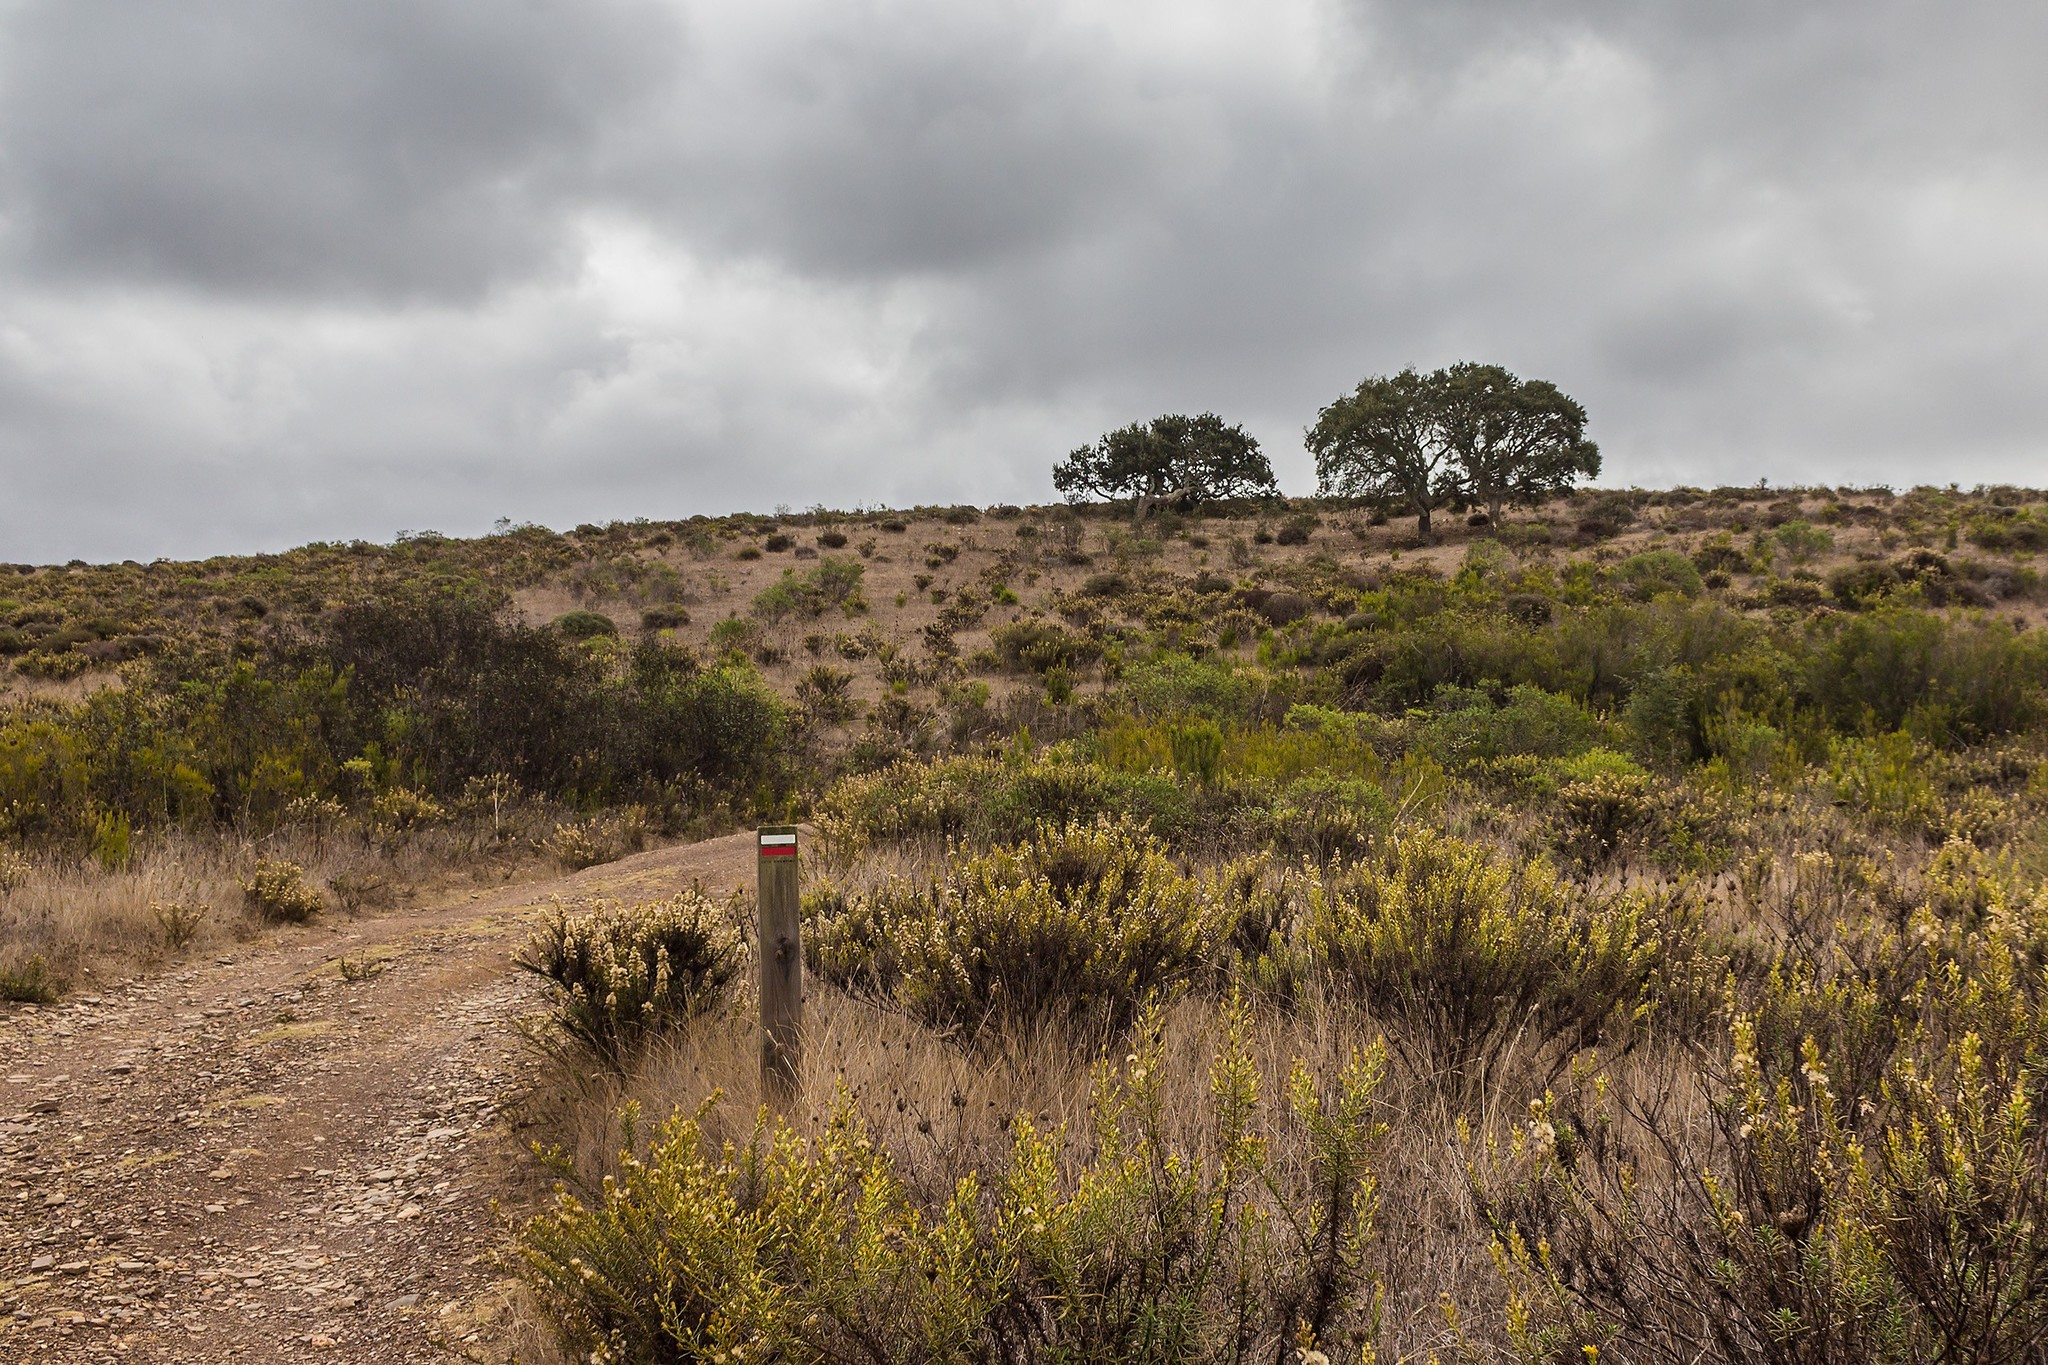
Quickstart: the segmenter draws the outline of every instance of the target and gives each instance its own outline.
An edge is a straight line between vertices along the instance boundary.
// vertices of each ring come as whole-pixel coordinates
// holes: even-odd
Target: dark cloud
[[[1169,409],[1222,411],[1263,437],[1290,488],[1310,486],[1298,436],[1319,405],[1373,371],[1481,357],[1555,380],[1588,403],[1614,479],[2039,480],[2039,376],[2048,365],[2048,88],[2031,69],[2048,36],[2048,10],[1988,1],[1647,6],[1616,1],[1148,4],[621,0],[115,7],[98,0],[26,0],[0,20],[0,557],[149,553],[416,529],[478,530],[499,514],[555,522],[743,506],[1049,496],[1049,461],[1107,426]]]
[[[8,26],[0,84],[0,123],[9,206],[29,268],[84,278],[174,283],[227,293],[470,299],[508,274],[525,275],[553,264],[573,195],[597,146],[672,69],[679,43],[675,16],[640,0],[485,5],[454,0],[316,0],[285,5],[239,0],[137,6],[99,0],[21,5]]]

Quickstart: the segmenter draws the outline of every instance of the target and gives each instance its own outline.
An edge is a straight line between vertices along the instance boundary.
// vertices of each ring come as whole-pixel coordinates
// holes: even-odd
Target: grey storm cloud
[[[1217,409],[1258,433],[1292,490],[1312,485],[1299,434],[1321,405],[1367,373],[1476,357],[1553,379],[1587,402],[1614,481],[2042,481],[2041,388],[2048,361],[2048,85],[2036,77],[2048,11],[2011,2],[1631,5],[1608,0],[1119,4],[644,0],[313,0],[299,5],[21,0],[0,7],[0,559],[192,553],[429,527],[476,531],[499,515],[550,522],[804,504],[1046,498],[1050,461],[1107,426],[1169,410]]]

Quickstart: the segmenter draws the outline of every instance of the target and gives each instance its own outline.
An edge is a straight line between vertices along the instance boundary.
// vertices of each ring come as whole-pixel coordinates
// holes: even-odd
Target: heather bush
[[[749,955],[731,914],[696,888],[664,900],[630,905],[605,900],[574,914],[557,900],[544,924],[517,958],[520,966],[553,982],[553,1021],[562,1034],[608,1064],[619,1066],[647,1039],[719,1003],[740,976]]]
[[[1197,876],[1178,869],[1157,837],[1129,818],[1043,828],[1030,842],[980,853],[955,851],[941,876],[928,880],[896,879],[868,892],[821,886],[805,900],[811,957],[827,980],[885,1001],[937,1029],[972,1043],[983,1031],[1027,1027],[1052,1019],[1115,1030],[1126,1027],[1148,999],[1168,995],[1219,965],[1241,919],[1261,913],[1261,887],[1234,868]]]
[[[1679,986],[1676,926],[1657,923],[1642,899],[1604,899],[1568,885],[1543,861],[1515,864],[1491,849],[1424,829],[1398,834],[1377,855],[1324,875],[1309,887],[1303,936],[1315,960],[1337,990],[1361,1000],[1389,1024],[1393,1048],[1416,1074],[1463,1090],[1494,1078],[1508,1054],[1521,1049],[1554,1075],[1584,1048],[1625,1045],[1665,990]]]
[[[246,906],[261,919],[268,922],[304,922],[323,909],[323,899],[318,889],[307,880],[305,870],[295,863],[282,858],[258,858],[240,882]]]
[[[950,757],[927,762],[905,760],[876,773],[845,777],[825,793],[815,817],[829,855],[845,861],[876,845],[921,839],[958,840],[976,843],[1013,843],[1030,836],[1040,825],[1091,821],[1102,816],[1128,817],[1167,837],[1186,828],[1192,813],[1186,795],[1169,779],[1148,774],[1116,772],[1085,761],[1070,750],[1056,747],[1036,752],[1017,751],[1004,758]]]
[[[612,861],[644,848],[648,834],[647,812],[637,807],[627,807],[619,810],[561,823],[541,841],[541,848],[563,868],[572,871]]]

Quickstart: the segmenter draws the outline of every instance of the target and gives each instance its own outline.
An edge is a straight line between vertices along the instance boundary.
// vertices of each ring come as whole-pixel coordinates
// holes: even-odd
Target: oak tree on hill
[[[1496,523],[1507,504],[1539,501],[1571,488],[1578,478],[1596,476],[1601,465],[1597,446],[1585,437],[1586,410],[1546,380],[1521,380],[1501,366],[1461,363],[1423,375],[1410,367],[1391,377],[1371,377],[1322,410],[1306,441],[1316,458],[1321,494],[1379,499],[1400,504],[1416,516],[1418,535],[1430,536],[1432,509],[1453,498],[1484,505]]]
[[[1164,501],[1186,506],[1225,498],[1278,495],[1273,472],[1257,441],[1238,426],[1227,426],[1215,413],[1191,417],[1168,413],[1146,425],[1136,424],[1105,434],[1098,442],[1075,449],[1052,470],[1055,488],[1072,502],[1089,498],[1132,499],[1134,516],[1141,520],[1153,506]]]
[[[1579,477],[1597,477],[1601,463],[1597,445],[1585,437],[1586,409],[1547,380],[1521,380],[1501,366],[1460,363],[1438,373],[1440,418],[1465,499],[1485,507],[1491,521],[1498,525],[1505,505],[1540,502],[1570,489]]]
[[[1410,367],[1391,377],[1368,377],[1351,393],[1323,408],[1305,441],[1316,459],[1319,494],[1384,500],[1402,504],[1417,517],[1417,532],[1426,539],[1430,534],[1432,509],[1455,491],[1455,478],[1441,424],[1436,420],[1437,392],[1436,375],[1425,376]]]

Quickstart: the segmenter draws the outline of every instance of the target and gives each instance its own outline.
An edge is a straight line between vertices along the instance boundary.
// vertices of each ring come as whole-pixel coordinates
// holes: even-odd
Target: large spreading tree
[[[1354,391],[1323,408],[1305,441],[1316,459],[1319,494],[1375,499],[1403,505],[1417,517],[1417,533],[1426,538],[1431,534],[1431,510],[1455,490],[1455,478],[1441,423],[1437,419],[1437,375],[1423,376],[1411,367],[1391,377],[1367,377]]]
[[[1586,409],[1547,380],[1521,380],[1501,366],[1460,363],[1432,376],[1439,389],[1439,419],[1466,499],[1485,506],[1492,521],[1498,523],[1506,504],[1539,503],[1570,489],[1579,477],[1597,477],[1601,463],[1597,445],[1585,437]]]
[[[1378,499],[1402,506],[1416,516],[1418,535],[1430,536],[1432,509],[1453,498],[1484,505],[1495,522],[1508,504],[1540,501],[1570,488],[1578,478],[1596,476],[1601,465],[1597,446],[1585,437],[1586,413],[1582,406],[1545,380],[1522,380],[1500,366],[1461,363],[1423,375],[1410,367],[1391,377],[1371,377],[1322,410],[1306,441],[1316,460],[1321,494]]]
[[[1232,497],[1277,496],[1278,488],[1271,467],[1255,438],[1211,413],[1193,417],[1169,414],[1105,434],[1096,444],[1079,447],[1053,468],[1055,489],[1072,501],[1094,498],[1132,501],[1135,516],[1142,519],[1153,506],[1166,501],[1185,506]]]

